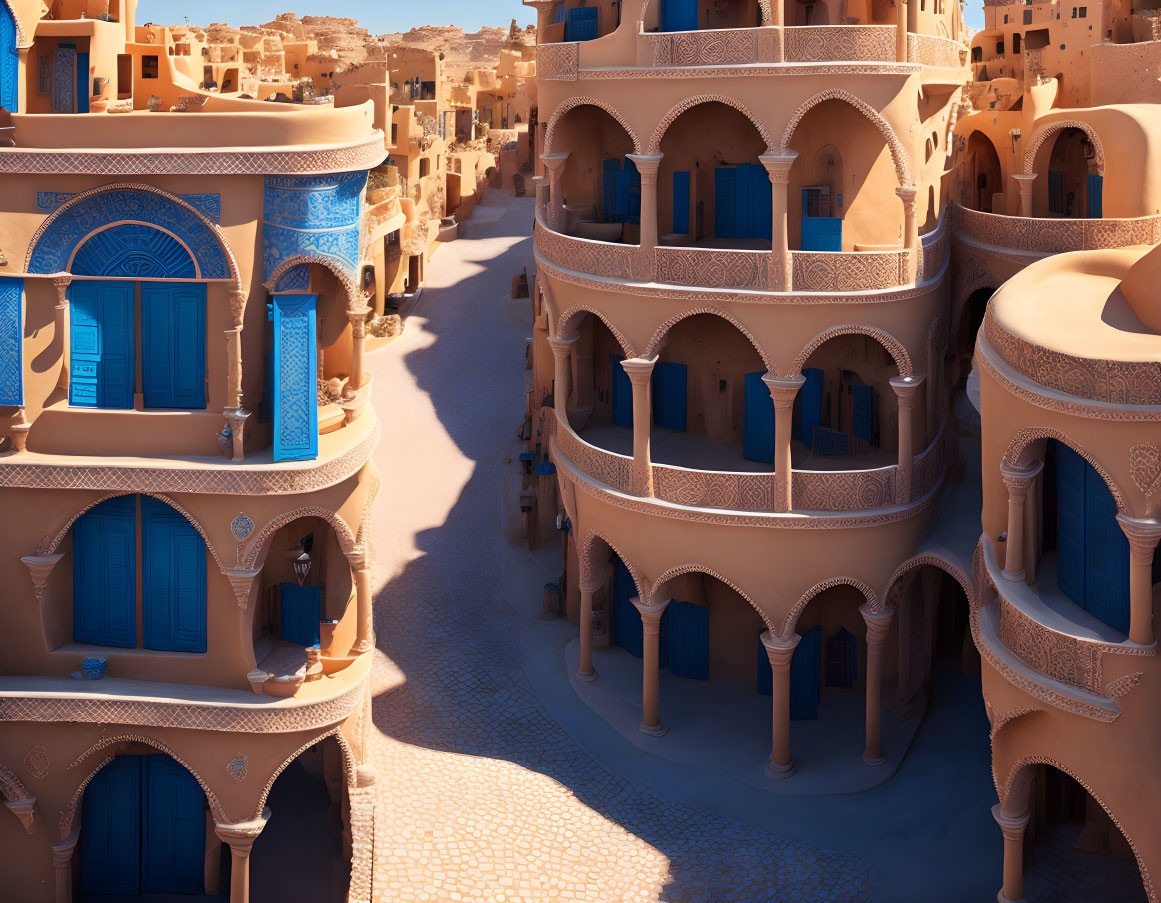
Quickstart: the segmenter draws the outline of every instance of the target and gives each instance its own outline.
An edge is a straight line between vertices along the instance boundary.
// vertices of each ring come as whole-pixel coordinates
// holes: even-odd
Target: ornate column
[[[767,373],[762,378],[771,395],[775,409],[774,444],[775,486],[774,511],[779,512],[789,512],[793,507],[791,446],[793,407],[798,392],[805,380],[803,376],[779,378]]]
[[[1008,490],[1009,497],[1008,520],[1003,576],[1010,581],[1023,582],[1026,577],[1024,556],[1025,534],[1025,502],[1028,490],[1036,476],[1043,467],[1042,461],[1023,466],[1009,464],[1006,460],[1002,460],[1000,465],[1001,475]]]
[[[1131,517],[1118,513],[1117,518],[1130,543],[1130,640],[1141,645],[1150,645],[1154,643],[1152,568],[1155,551],[1161,538],[1161,522]]]
[[[1014,174],[1013,178],[1017,181],[1020,201],[1019,215],[1023,217],[1032,217],[1033,190],[1036,174]]]
[[[549,338],[548,341],[552,349],[555,361],[555,371],[553,392],[554,404],[554,409],[561,424],[568,425],[567,406],[568,399],[571,392],[571,353],[580,336],[574,335],[563,338]]]
[[[640,244],[642,251],[647,250],[651,253],[656,247],[658,240],[657,186],[658,180],[658,171],[663,155],[659,153],[652,155],[626,154],[627,158],[633,161],[641,177]]]
[[[356,600],[356,637],[351,649],[352,654],[361,654],[371,650],[374,645],[374,631],[373,598],[371,586],[371,570],[367,564],[365,551],[352,552],[348,557],[355,574]]]
[[[993,816],[1001,828],[1004,838],[1003,886],[997,898],[1000,903],[1023,903],[1023,842],[1025,830],[1030,818],[1030,810],[1026,810],[1021,813],[1013,814],[1005,810],[1001,803],[992,807]]]
[[[662,725],[659,716],[659,647],[660,621],[669,600],[653,605],[646,605],[637,597],[633,597],[629,600],[641,614],[643,634],[643,718],[640,728],[641,732],[653,736],[663,736],[669,729]]]
[[[58,299],[54,309],[54,320],[56,335],[59,339],[61,350],[61,369],[57,383],[60,388],[67,389],[69,382],[70,369],[69,358],[69,343],[67,337],[67,313],[68,309],[67,290],[72,280],[71,275],[65,274],[53,278],[53,284],[57,292]]]
[[[628,375],[632,384],[633,402],[633,458],[632,491],[638,496],[653,497],[653,491],[650,443],[652,410],[651,393],[651,375],[658,356],[648,358],[633,358],[622,360],[621,365]]]
[[[911,482],[913,466],[913,434],[912,427],[914,394],[925,377],[921,375],[906,377],[894,377],[889,381],[897,396],[898,408],[898,453],[897,464],[898,474],[896,486],[895,500],[897,504],[905,504],[911,500]]]
[[[231,858],[230,903],[249,903],[249,858],[253,843],[264,828],[271,815],[270,810],[267,806],[256,820],[232,824],[215,824],[215,830],[219,838],[230,846]]]
[[[564,202],[562,181],[564,168],[570,152],[542,154],[541,159],[549,172],[549,180],[548,226],[556,232],[564,232],[567,224],[564,212]]]
[[[908,62],[908,19],[907,0],[895,0],[897,13],[896,28],[896,63],[904,63]]]
[[[899,186],[894,190],[904,205],[905,220],[904,225],[904,247],[908,257],[908,281],[913,282],[917,279],[919,242],[916,209],[917,190],[915,186]]]
[[[244,429],[249,413],[243,407],[242,373],[242,344],[241,337],[248,293],[240,290],[230,290],[229,295],[229,305],[233,322],[232,328],[225,331],[227,346],[227,383],[225,415],[227,420],[227,428],[222,434],[219,441],[222,451],[234,461],[244,460]]]
[[[759,157],[770,177],[772,194],[772,253],[774,258],[770,277],[770,289],[776,291],[792,291],[792,266],[788,243],[788,185],[791,168],[798,155],[793,150],[783,154],[765,154]],[[781,17],[781,3],[775,5],[778,10],[777,16]]]
[[[361,388],[364,383],[366,319],[371,312],[371,308],[367,305],[359,308],[348,309],[347,315],[352,328],[352,361],[349,388],[352,392]]]
[[[765,768],[765,773],[768,778],[779,779],[791,776],[795,770],[790,747],[790,668],[794,651],[801,638],[797,632],[791,631],[790,636],[785,638],[766,631],[761,636],[772,670],[772,746],[770,758]]]
[[[79,840],[80,826],[79,819],[76,819],[68,836],[63,840],[51,845],[52,856],[54,868],[55,890],[55,903],[71,903],[73,896],[72,862],[75,848]]]
[[[872,766],[885,762],[881,745],[881,697],[882,675],[882,653],[894,614],[893,610],[874,612],[866,604],[859,609],[866,623],[867,655],[866,682],[866,716],[864,761]]]
[[[580,586],[579,638],[579,659],[577,676],[586,681],[596,680],[597,675],[592,662],[593,640],[593,600],[595,592],[601,587],[602,583],[595,583],[582,582]]]

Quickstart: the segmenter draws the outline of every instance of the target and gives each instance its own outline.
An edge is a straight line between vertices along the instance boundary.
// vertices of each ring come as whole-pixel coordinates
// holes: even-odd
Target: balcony
[[[953,228],[956,234],[985,245],[1042,255],[1088,250],[1106,250],[1161,242],[1161,215],[1126,218],[1038,218],[1002,215],[969,209],[953,202]]]

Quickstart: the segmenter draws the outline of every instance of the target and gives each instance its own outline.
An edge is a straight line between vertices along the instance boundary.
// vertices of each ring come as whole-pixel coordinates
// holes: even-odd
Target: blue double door
[[[70,289],[70,364],[69,401],[72,406],[123,409],[133,409],[137,359],[136,323],[137,315],[137,283],[126,281],[78,281]],[[205,409],[205,343],[206,295],[204,283],[140,283],[141,341],[141,367],[143,402],[146,408]]]
[[[197,894],[202,893],[205,863],[205,836],[206,828],[204,794],[196,779],[177,762],[165,755],[118,756],[103,767],[86,788],[83,800],[79,858],[81,892],[86,895]]]
[[[668,668],[671,674],[701,680],[708,680],[709,620],[709,609],[692,603],[670,600],[661,618],[659,645],[659,667]],[[643,653],[643,634],[640,614],[629,600],[636,592],[634,581],[626,566],[618,559],[615,563],[613,605],[613,634],[615,642],[636,658],[641,658]]]
[[[720,166],[714,169],[715,184],[714,205],[714,233],[716,238],[749,238],[770,240],[772,235],[772,189],[768,173],[763,166],[756,164],[744,164],[736,166]]]
[[[654,426],[684,432],[687,428],[688,370],[685,364],[658,361],[654,366],[651,378],[652,417]],[[633,427],[632,404],[632,384],[621,363],[623,357],[614,353],[610,357],[611,412],[614,425],[629,428]]]
[[[1130,630],[1129,541],[1116,521],[1116,504],[1102,477],[1083,457],[1061,443],[1053,441],[1055,476],[1056,531],[1058,586],[1067,597],[1106,624],[1125,634]]]

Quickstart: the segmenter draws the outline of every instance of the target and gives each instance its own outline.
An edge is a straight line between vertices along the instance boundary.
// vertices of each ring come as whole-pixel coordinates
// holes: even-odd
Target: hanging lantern
[[[293,560],[293,567],[298,584],[301,588],[305,583],[310,571],[311,565],[311,559],[308,553],[304,550]]]

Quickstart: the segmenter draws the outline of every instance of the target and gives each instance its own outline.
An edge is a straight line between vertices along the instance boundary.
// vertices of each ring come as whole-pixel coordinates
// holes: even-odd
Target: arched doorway
[[[554,152],[569,152],[561,181],[565,211],[562,231],[580,237],[604,241],[636,243],[639,239],[640,205],[641,198],[640,175],[629,156],[634,150],[633,140],[623,126],[605,110],[592,104],[581,104],[567,111],[553,127]]]
[[[214,868],[213,857],[207,870],[207,828],[211,824],[205,795],[196,778],[174,759],[135,742],[128,751],[107,762],[90,781],[83,794],[78,855],[78,888],[81,902],[129,898],[170,899],[170,895],[200,895],[205,888],[205,875]]]
[[[955,343],[955,357],[953,361],[953,370],[948,382],[958,390],[964,388],[973,367],[974,349],[978,333],[983,324],[989,300],[996,290],[990,286],[974,290],[965,302],[960,316]]]
[[[963,203],[968,208],[991,213],[1005,213],[1005,209],[997,209],[993,202],[994,195],[1003,193],[1002,171],[998,155],[992,142],[985,134],[977,130],[972,132],[968,140],[968,151],[966,163],[967,177],[963,182]]]
[[[772,226],[772,191],[769,175],[759,160],[768,145],[753,122],[739,110],[719,102],[703,102],[683,112],[667,128],[659,145],[663,156],[658,171],[658,234],[663,245],[769,250]]]
[[[1103,214],[1103,178],[1096,169],[1094,148],[1086,132],[1077,128],[1069,127],[1059,131],[1051,142],[1047,157],[1047,215],[1068,218],[1100,218]],[[1037,156],[1043,159],[1045,148]]]

